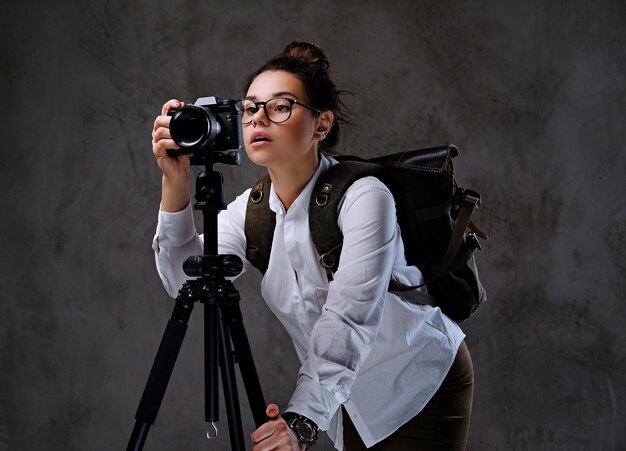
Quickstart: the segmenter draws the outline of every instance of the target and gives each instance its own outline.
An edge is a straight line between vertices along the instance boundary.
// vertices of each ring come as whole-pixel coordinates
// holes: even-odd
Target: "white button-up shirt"
[[[301,363],[297,385],[286,410],[301,414],[315,421],[322,430],[327,430],[337,449],[343,449],[343,431],[340,405],[344,405],[366,446],[371,446],[385,438],[418,413],[438,389],[451,365],[464,336],[459,326],[435,307],[412,304],[387,291],[390,278],[409,284],[419,284],[424,280],[418,269],[407,265],[399,227],[396,220],[394,199],[387,187],[375,177],[365,177],[356,182],[347,190],[339,207],[338,224],[344,238],[339,267],[330,284],[322,267],[309,231],[308,210],[310,196],[318,177],[337,161],[322,155],[317,171],[287,212],[272,187],[268,204],[277,217],[268,269],[261,282],[262,296],[290,335]],[[178,213],[160,213],[153,244],[158,272],[170,296],[175,297],[187,277],[182,270],[182,263],[188,255],[203,254],[202,236],[196,233],[191,206]],[[244,270],[251,266],[246,258],[245,217],[249,189],[220,212],[218,220],[219,254],[238,254],[244,262]]]

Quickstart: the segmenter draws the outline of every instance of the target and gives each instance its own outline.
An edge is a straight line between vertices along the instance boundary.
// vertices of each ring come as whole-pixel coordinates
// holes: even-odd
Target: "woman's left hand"
[[[287,425],[283,418],[279,414],[279,409],[276,404],[270,403],[266,409],[266,414],[270,419],[251,434],[251,438],[254,444],[253,451],[303,451],[306,449],[304,444],[299,442],[294,432]]]

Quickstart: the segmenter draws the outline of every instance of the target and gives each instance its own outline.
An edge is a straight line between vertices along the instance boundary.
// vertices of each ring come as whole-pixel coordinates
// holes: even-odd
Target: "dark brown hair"
[[[310,105],[321,111],[330,110],[334,115],[334,121],[328,134],[324,140],[320,142],[320,150],[326,150],[338,144],[340,133],[340,124],[344,123],[353,126],[350,110],[340,98],[344,95],[355,95],[349,91],[338,90],[330,77],[330,63],[320,46],[308,42],[294,41],[285,47],[283,53],[272,58],[248,78],[245,87],[244,92],[245,94],[256,77],[264,72],[282,70],[290,73],[299,78],[305,88]]]

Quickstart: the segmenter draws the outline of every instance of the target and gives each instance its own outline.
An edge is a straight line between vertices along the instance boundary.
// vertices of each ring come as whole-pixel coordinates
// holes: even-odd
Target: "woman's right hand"
[[[189,186],[190,168],[190,155],[172,156],[167,155],[167,149],[179,149],[180,147],[172,140],[169,127],[171,119],[167,114],[169,110],[182,107],[185,103],[175,99],[171,99],[163,105],[162,114],[155,119],[152,134],[152,146],[153,154],[163,174],[161,210],[168,212],[173,212],[183,210],[189,202],[190,192]]]

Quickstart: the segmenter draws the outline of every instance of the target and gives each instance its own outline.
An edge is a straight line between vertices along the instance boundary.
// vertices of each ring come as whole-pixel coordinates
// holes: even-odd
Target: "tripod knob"
[[[186,259],[183,264],[183,270],[185,274],[191,277],[211,276],[218,277],[231,277],[240,274],[243,268],[243,262],[239,256],[230,254],[212,256],[198,255],[191,256]]]
[[[221,255],[223,266],[224,276],[231,277],[240,274],[243,269],[243,263],[240,257],[236,255],[231,254]]]

